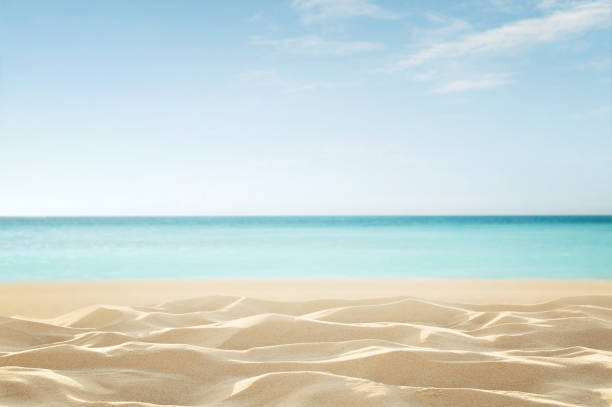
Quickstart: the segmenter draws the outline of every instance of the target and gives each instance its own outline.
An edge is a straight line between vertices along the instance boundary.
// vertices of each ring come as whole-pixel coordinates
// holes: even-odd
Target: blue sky
[[[358,0],[204,1],[1,1],[0,11],[0,215],[253,215],[338,214],[513,214],[612,213],[612,111],[611,25],[612,1],[531,0],[413,1]]]

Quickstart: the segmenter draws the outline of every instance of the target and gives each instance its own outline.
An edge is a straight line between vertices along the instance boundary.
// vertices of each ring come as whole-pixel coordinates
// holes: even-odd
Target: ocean
[[[271,278],[463,278],[578,279],[612,279],[612,216],[331,216],[327,217],[82,217],[0,218],[0,281],[19,281],[198,278],[202,279]]]

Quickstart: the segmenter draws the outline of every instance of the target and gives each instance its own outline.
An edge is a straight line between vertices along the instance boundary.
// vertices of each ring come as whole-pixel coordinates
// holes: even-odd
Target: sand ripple
[[[0,318],[0,406],[13,406],[271,406],[607,406],[612,405],[612,296],[573,297],[540,304],[519,306],[450,304],[403,297],[362,300],[325,300],[294,302],[278,302],[223,296],[171,302],[152,307],[92,306],[51,319]]]

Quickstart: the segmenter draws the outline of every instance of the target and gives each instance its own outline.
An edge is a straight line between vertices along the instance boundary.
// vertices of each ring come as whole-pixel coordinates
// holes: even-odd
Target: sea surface
[[[380,277],[439,278],[612,279],[612,216],[461,216],[419,217],[399,216],[335,217],[140,217],[0,218],[0,281],[200,278],[375,278]]]

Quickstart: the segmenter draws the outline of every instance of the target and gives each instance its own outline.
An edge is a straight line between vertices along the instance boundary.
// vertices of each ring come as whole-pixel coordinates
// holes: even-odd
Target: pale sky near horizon
[[[90,215],[545,214],[612,214],[612,1],[548,0],[393,1],[389,0],[115,1],[62,1],[0,0],[0,216]]]

